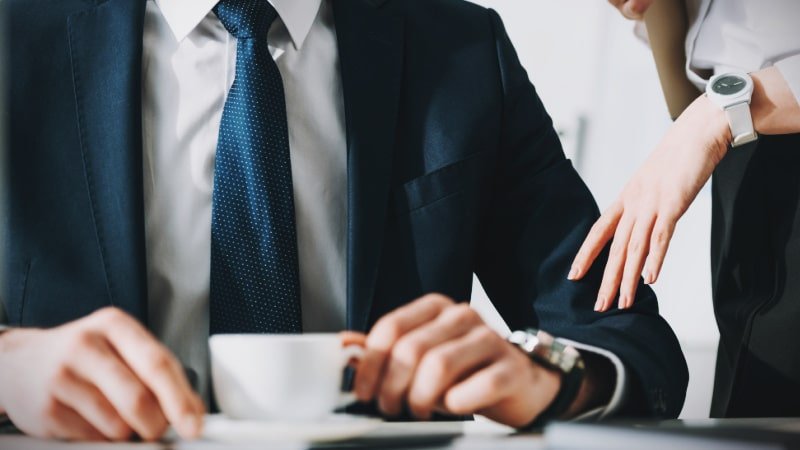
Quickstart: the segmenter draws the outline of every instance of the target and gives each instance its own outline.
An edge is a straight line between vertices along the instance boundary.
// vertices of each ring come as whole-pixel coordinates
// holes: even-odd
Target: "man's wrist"
[[[7,364],[3,361],[4,359],[5,342],[11,329],[11,328],[5,325],[0,325],[0,367],[7,367]],[[2,373],[8,372],[5,370],[0,373],[0,423],[4,422],[3,418],[6,418],[6,410],[5,410],[2,392],[2,387],[6,385],[6,382],[3,378]]]
[[[8,368],[9,364],[5,361],[8,350],[9,343],[11,339],[15,339],[17,334],[22,328],[11,327],[3,325],[0,329],[0,367]],[[9,385],[9,383],[5,376],[10,375],[11,370],[2,370],[0,373],[0,416],[5,415],[6,413],[4,396],[3,395],[3,388]]]
[[[536,416],[524,424],[523,428],[527,429],[540,427],[548,421],[562,418],[568,411],[574,407],[579,394],[583,386],[585,368],[581,353],[570,345],[544,331],[536,329],[527,329],[513,332],[506,340],[512,344],[531,361],[534,376],[533,381],[537,391],[543,395],[537,396],[537,404],[534,410],[538,412]]]
[[[577,395],[572,404],[559,419],[568,419],[573,418],[593,409],[606,405],[610,402],[614,391],[615,369],[613,365],[606,357],[590,352],[582,351],[581,353],[584,361],[585,371],[581,385]]]
[[[537,389],[549,393],[541,397],[542,401],[540,411],[543,411],[550,407],[558,395],[562,388],[563,376],[561,372],[543,366],[535,361],[530,361],[536,372],[536,377],[535,384]],[[536,418],[532,418],[527,423],[531,422]]]
[[[0,356],[4,352],[9,336],[12,335],[15,330],[18,330],[18,328],[11,327],[4,325],[0,325]]]
[[[529,416],[516,418],[513,422],[509,422],[509,425],[521,430],[525,430],[530,429],[532,425],[536,424],[540,416],[549,409],[558,396],[562,388],[563,377],[561,372],[546,367],[535,361],[528,358],[531,372],[533,375],[530,379],[530,388],[536,393],[532,397],[529,405],[532,412]]]

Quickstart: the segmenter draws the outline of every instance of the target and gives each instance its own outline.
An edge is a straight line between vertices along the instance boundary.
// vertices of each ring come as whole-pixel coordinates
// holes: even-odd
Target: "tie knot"
[[[239,39],[252,38],[262,36],[266,37],[267,32],[278,15],[274,7],[266,0],[221,0],[214,8],[215,13],[229,33]]]

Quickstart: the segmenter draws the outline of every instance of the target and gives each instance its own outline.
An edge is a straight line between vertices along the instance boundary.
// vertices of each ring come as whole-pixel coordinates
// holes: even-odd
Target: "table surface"
[[[323,444],[310,444],[299,442],[275,441],[224,443],[209,440],[185,441],[169,436],[161,442],[153,443],[71,443],[36,439],[17,434],[0,435],[0,450],[69,450],[76,449],[99,450],[207,450],[226,449],[241,450],[270,449],[293,450],[377,449],[382,448],[400,449],[513,450],[522,449],[533,450],[547,448],[547,442],[559,444],[559,448],[604,448],[612,444],[629,443],[623,447],[646,448],[650,450],[673,449],[678,442],[683,442],[682,448],[739,448],[743,449],[760,448],[797,448],[794,444],[789,446],[769,444],[766,440],[758,444],[729,442],[711,442],[699,441],[687,441],[685,435],[678,434],[656,435],[648,434],[643,438],[636,431],[639,425],[660,431],[701,427],[720,430],[745,429],[775,430],[792,435],[792,442],[800,442],[800,418],[787,419],[712,419],[685,421],[676,420],[657,422],[626,423],[607,426],[602,425],[588,427],[571,423],[555,424],[552,433],[548,431],[546,440],[544,435],[532,433],[516,433],[513,429],[482,419],[471,422],[382,422],[372,431],[354,440]]]
[[[184,441],[168,437],[163,442],[149,443],[73,443],[43,440],[20,435],[0,435],[0,450],[71,450],[76,449],[99,450],[205,450],[228,449],[240,450],[271,449],[299,450],[312,449],[328,450],[339,449],[369,449],[380,448],[403,449],[436,449],[483,450],[490,448],[498,450],[535,449],[544,448],[544,440],[542,435],[533,433],[523,434],[515,433],[513,429],[486,420],[480,420],[473,422],[409,422],[382,423],[374,430],[357,439],[347,441],[319,444],[280,441],[262,442],[221,443],[208,440]]]

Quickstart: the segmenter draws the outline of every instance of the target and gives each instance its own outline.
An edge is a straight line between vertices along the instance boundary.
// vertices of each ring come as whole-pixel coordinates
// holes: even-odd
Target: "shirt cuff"
[[[615,367],[616,377],[615,387],[608,405],[598,407],[582,414],[573,419],[576,420],[602,419],[613,415],[621,406],[627,390],[626,386],[627,384],[626,369],[620,358],[615,354],[607,350],[593,346],[565,339],[558,339],[566,343],[583,352],[590,352],[607,358]]]
[[[782,59],[774,64],[782,74],[799,105],[800,103],[800,54]]]

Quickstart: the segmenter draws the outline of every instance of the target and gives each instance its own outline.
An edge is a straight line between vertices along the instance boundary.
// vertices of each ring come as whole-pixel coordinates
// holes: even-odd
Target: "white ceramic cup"
[[[363,355],[363,348],[354,345],[343,347],[339,334],[290,334],[276,335],[240,334],[222,334],[210,336],[211,367],[214,393],[218,407],[222,413],[233,419],[268,420],[310,420],[322,418],[338,408],[355,402],[354,394],[341,392],[343,371],[351,358],[360,359]]]

